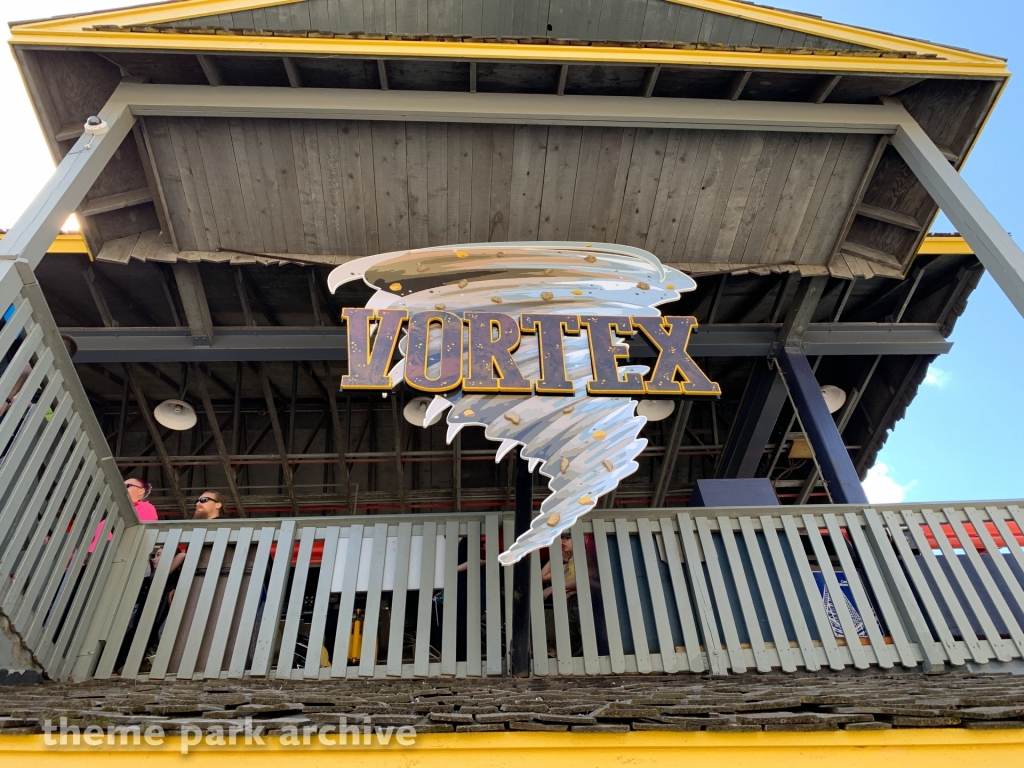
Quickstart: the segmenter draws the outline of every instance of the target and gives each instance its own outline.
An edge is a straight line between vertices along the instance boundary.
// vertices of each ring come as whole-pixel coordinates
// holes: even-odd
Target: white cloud
[[[915,486],[918,481],[914,480],[905,485],[901,485],[897,480],[889,475],[890,468],[884,462],[877,462],[869,471],[863,483],[863,487],[869,501],[874,504],[890,504],[903,502],[907,492]]]
[[[931,364],[924,379],[923,384],[927,386],[933,386],[939,388],[943,388],[951,381],[952,373],[944,370]]]

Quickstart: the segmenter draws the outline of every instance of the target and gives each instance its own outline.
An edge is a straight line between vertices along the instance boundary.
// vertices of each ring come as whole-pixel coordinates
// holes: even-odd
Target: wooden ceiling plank
[[[240,201],[245,214],[245,227],[254,251],[264,252],[273,248],[272,227],[266,205],[261,208],[258,199],[257,187],[254,183],[254,171],[251,152],[255,144],[255,132],[251,120],[232,119],[228,121],[232,155],[235,165]],[[271,234],[268,249],[267,229]],[[258,192],[262,192],[261,184]]]
[[[493,158],[493,134],[491,125],[477,125],[472,128],[471,137],[472,170],[470,179],[471,201],[469,220],[470,228],[469,232],[470,242],[488,242],[491,216],[490,205]]]
[[[766,135],[751,181],[729,255],[728,261],[735,262],[742,262],[749,239],[764,192],[767,185],[774,157],[777,152],[781,135],[772,131]]]
[[[758,263],[762,260],[765,245],[781,199],[781,195],[788,179],[803,138],[802,134],[787,134],[780,137],[779,144],[773,159],[769,175],[747,243],[743,258],[745,262]]]
[[[428,244],[429,212],[427,138],[426,124],[409,122],[405,123],[406,159],[406,166],[403,174],[406,180],[406,198],[408,202],[408,220],[409,240],[412,247]]]
[[[863,200],[869,184],[874,176],[885,150],[889,143],[889,136],[880,136],[877,140],[874,149],[855,192],[839,232],[832,246],[832,258],[838,255],[855,220],[857,208]]]
[[[782,231],[775,232],[776,244],[770,261],[795,261],[804,249],[804,245],[817,216],[845,144],[845,136],[841,134],[832,134],[827,141],[822,140],[818,148],[824,146],[826,150],[820,160],[816,159],[810,164],[808,177],[802,183],[798,177],[794,178],[796,194],[788,197],[793,203],[788,219],[782,219]],[[835,217],[835,211],[826,211],[826,216]],[[825,254],[818,255],[817,261],[821,262]],[[795,161],[794,168],[798,165]]]
[[[582,126],[550,126],[549,131],[548,146],[544,169],[544,184],[542,193],[539,232],[539,240],[564,240],[568,233],[568,223],[571,217],[572,196],[577,172],[582,136]]]
[[[300,204],[303,211],[304,231],[307,246],[306,253],[318,254],[331,252],[327,224],[326,196],[320,163],[321,153],[317,128],[317,121],[299,121],[297,130],[293,128],[293,143],[297,133],[301,140],[302,155],[295,149],[297,177],[300,183]],[[313,226],[312,234],[306,223],[307,212]],[[300,164],[298,158],[304,158],[304,163]]]
[[[492,127],[493,137],[492,163],[490,193],[490,221],[487,240],[494,242],[509,241],[509,224],[511,213],[511,182],[514,136],[514,127],[509,125],[496,125]]]
[[[342,178],[346,170],[343,166],[337,130],[338,126],[330,121],[317,121],[316,126],[318,145],[320,149],[319,163],[324,195],[323,202],[326,214],[327,248],[330,253],[349,253],[348,235],[345,217],[346,203]]]
[[[448,193],[447,126],[440,124],[426,124],[424,128],[426,145],[426,178],[427,198],[426,202],[427,218],[427,245],[441,245],[446,243],[449,198]],[[517,137],[522,126],[518,126],[514,129]]]
[[[373,149],[372,153],[377,210],[379,247],[382,252],[409,249],[407,166],[404,123],[386,123],[374,122],[371,127]]]
[[[605,127],[601,133],[601,148],[595,180],[595,187],[590,206],[590,218],[586,240],[601,242],[607,242],[613,239],[613,233],[617,230],[632,150],[636,131],[632,129]]]
[[[722,223],[726,215],[733,188],[741,162],[743,149],[746,145],[746,135],[726,132],[720,137],[724,145],[725,163],[723,169],[713,185],[716,189],[714,196],[714,203],[711,210],[704,238],[697,246],[696,253],[700,254],[703,260],[713,261],[716,244],[721,231]]]
[[[712,262],[721,262],[728,261],[737,239],[746,209],[749,204],[754,185],[758,177],[757,173],[766,144],[767,134],[763,132],[750,132],[745,136],[744,145],[740,151],[741,156],[733,182],[725,214],[721,222],[710,258]]]
[[[840,155],[833,169],[829,183],[819,206],[819,211],[829,212],[848,211],[858,190],[854,182],[863,179],[865,167],[869,165],[875,143],[872,136],[846,134]],[[803,241],[798,240],[799,250],[793,250],[794,260],[802,264],[830,262],[833,245],[844,220],[833,214],[815,217]]]

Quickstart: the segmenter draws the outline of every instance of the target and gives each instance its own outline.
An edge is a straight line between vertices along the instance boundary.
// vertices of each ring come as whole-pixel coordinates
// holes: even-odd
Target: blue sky
[[[936,361],[905,418],[897,424],[866,484],[870,499],[877,503],[896,501],[943,501],[1024,498],[1024,321],[986,274],[953,332],[954,351]],[[1024,238],[1024,144],[1020,139],[1024,116],[1024,44],[1024,2],[1020,0],[850,0],[777,0],[778,6],[819,15],[829,19],[967,48],[1008,58],[1011,70],[1023,70],[1010,84],[964,170],[964,176],[1008,231]],[[5,95],[5,120],[0,122],[0,145],[5,146],[5,176],[24,183],[0,185],[0,227],[10,227],[52,171],[52,165],[9,53],[0,57],[0,89]],[[29,6],[6,1],[0,9],[1,34],[6,35],[7,21],[31,16],[35,18],[132,4],[115,0],[36,0]],[[952,227],[941,217],[934,229],[951,232]]]
[[[953,332],[953,352],[936,360],[904,419],[896,424],[866,484],[872,502],[1024,499],[1024,321],[987,274],[970,298],[968,308]],[[1024,50],[1020,39],[1024,26],[1024,4],[1018,0],[974,0],[968,4],[949,0],[856,0],[781,0],[778,5],[839,21],[957,46],[1007,58],[1012,72],[1017,70],[964,169],[963,175],[1009,233],[1024,237],[1024,148],[1020,138],[1024,115]],[[952,226],[941,216],[934,229],[952,232]]]

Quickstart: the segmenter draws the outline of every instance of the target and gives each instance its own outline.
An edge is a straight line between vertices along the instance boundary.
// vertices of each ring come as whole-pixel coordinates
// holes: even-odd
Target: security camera
[[[86,121],[84,125],[85,132],[91,136],[98,136],[108,133],[109,127],[107,123],[97,116],[90,116]]]

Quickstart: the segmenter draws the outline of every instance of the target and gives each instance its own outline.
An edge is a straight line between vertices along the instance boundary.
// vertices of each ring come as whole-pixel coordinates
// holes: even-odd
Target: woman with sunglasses
[[[147,501],[152,489],[152,485],[143,480],[136,478],[130,478],[123,484],[135,508],[139,521],[158,521],[158,515],[154,505]],[[88,550],[89,554],[94,551],[106,521],[101,521],[98,525],[92,542]],[[108,534],[108,540],[112,539],[112,534]]]

